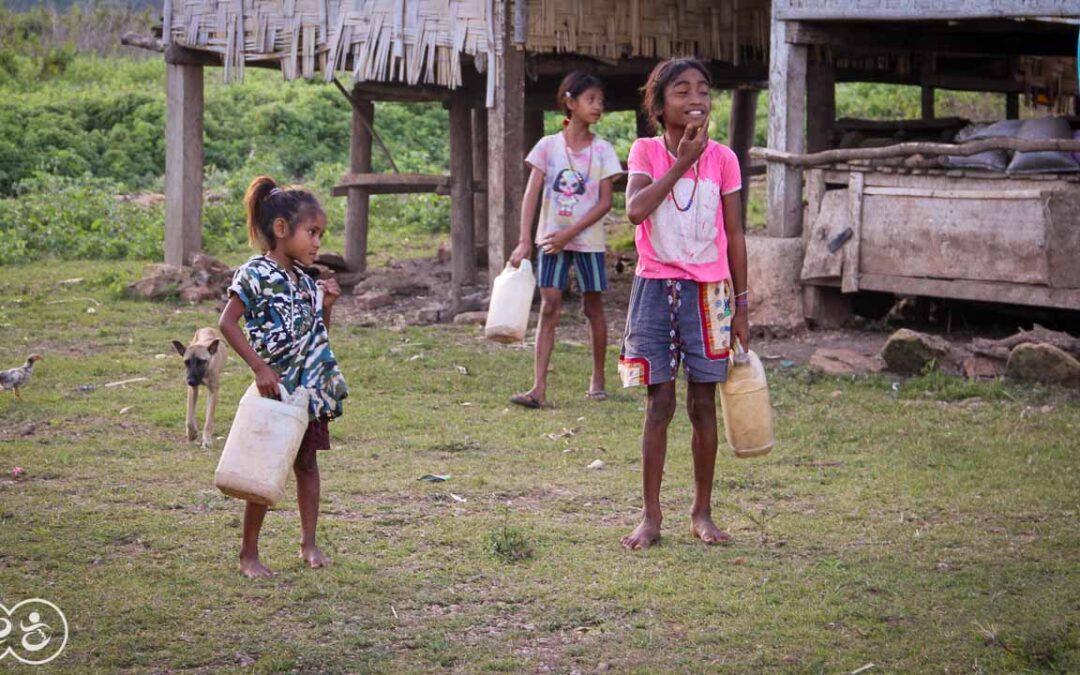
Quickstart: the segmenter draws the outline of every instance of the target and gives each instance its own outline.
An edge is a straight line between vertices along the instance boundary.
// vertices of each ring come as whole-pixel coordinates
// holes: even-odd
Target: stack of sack
[[[952,168],[977,169],[1004,172],[1017,175],[1040,173],[1080,172],[1080,154],[1061,151],[1015,152],[1010,159],[1008,150],[992,150],[968,156],[949,155],[941,159],[943,165]],[[994,138],[1014,138],[1035,140],[1054,139],[1080,139],[1080,130],[1073,131],[1067,119],[1062,117],[1047,117],[1027,120],[1004,120],[988,125],[970,125],[958,132],[954,140],[958,143]]]

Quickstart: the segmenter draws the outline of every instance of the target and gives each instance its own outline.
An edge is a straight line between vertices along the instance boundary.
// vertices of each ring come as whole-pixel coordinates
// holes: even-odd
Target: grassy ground
[[[618,538],[634,526],[639,500],[638,442],[643,392],[619,390],[607,404],[585,403],[587,347],[560,343],[554,361],[552,411],[507,410],[505,396],[530,378],[529,352],[482,342],[473,328],[382,329],[335,326],[334,343],[354,392],[345,417],[331,426],[336,448],[321,455],[324,496],[320,538],[335,563],[325,571],[305,571],[296,557],[299,518],[289,502],[267,516],[262,553],[279,576],[252,584],[235,573],[242,506],[218,493],[210,483],[217,455],[183,442],[180,362],[168,345],[216,319],[210,308],[113,300],[107,287],[138,265],[73,263],[47,267],[0,267],[0,364],[13,366],[33,350],[45,354],[21,403],[0,398],[0,603],[44,596],[65,610],[73,632],[65,653],[50,667],[71,672],[212,670],[336,672],[515,671],[716,672],[847,672],[873,662],[879,672],[1060,672],[1080,670],[1080,449],[1080,403],[1059,392],[963,383],[928,375],[893,387],[885,378],[842,382],[795,369],[770,373],[780,445],[767,459],[739,462],[721,448],[715,513],[736,537],[730,547],[706,548],[686,533],[691,487],[686,416],[675,421],[664,493],[666,536],[656,549],[635,555],[619,549]],[[234,355],[226,368],[218,433],[223,436],[249,375]],[[444,484],[417,481],[425,473],[450,473]],[[109,389],[103,384],[136,377],[148,380]],[[15,464],[28,470],[23,479],[8,480]],[[584,468],[597,457],[606,463],[599,472]]]

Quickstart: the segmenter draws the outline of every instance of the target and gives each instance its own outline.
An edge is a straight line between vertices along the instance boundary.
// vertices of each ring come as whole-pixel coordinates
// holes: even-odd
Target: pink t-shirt
[[[544,173],[544,185],[541,197],[541,207],[536,240],[537,245],[548,235],[570,227],[579,222],[600,200],[600,182],[622,173],[622,167],[614,148],[606,141],[595,134],[590,145],[580,151],[569,150],[564,135],[560,132],[542,138],[525,158],[526,163]],[[603,217],[568,243],[564,250],[582,252],[605,252],[606,238]]]
[[[636,270],[637,275],[645,278],[686,279],[702,282],[714,282],[730,278],[722,201],[721,197],[741,190],[741,173],[737,157],[729,147],[711,140],[697,163],[698,186],[691,202],[694,185],[694,168],[689,169],[657,208],[636,228],[635,241],[639,258]],[[636,174],[645,175],[656,181],[671,169],[677,159],[666,149],[663,136],[635,140],[628,156],[628,173],[630,177]]]

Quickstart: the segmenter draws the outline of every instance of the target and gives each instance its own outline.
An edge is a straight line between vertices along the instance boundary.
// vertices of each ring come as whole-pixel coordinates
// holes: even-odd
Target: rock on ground
[[[1007,361],[1005,374],[1008,379],[1046,384],[1055,384],[1080,389],[1080,361],[1064,351],[1050,344],[1022,343],[1013,348]]]
[[[487,319],[487,311],[470,311],[468,312],[463,312],[456,315],[453,320],[453,323],[458,324],[484,324]]]
[[[883,368],[880,358],[867,356],[849,349],[818,348],[810,358],[810,366],[832,376],[842,376],[875,372],[880,372]]]
[[[803,259],[803,247],[801,237],[786,238],[762,236],[747,236],[748,276],[748,287],[751,291],[749,321],[752,328],[762,328],[771,333],[782,335],[805,328],[802,309],[800,276]]]
[[[919,374],[930,361],[941,362],[949,357],[951,350],[949,343],[942,338],[906,329],[900,329],[891,336],[881,350],[881,356],[885,361],[887,369],[898,374],[909,375]]]

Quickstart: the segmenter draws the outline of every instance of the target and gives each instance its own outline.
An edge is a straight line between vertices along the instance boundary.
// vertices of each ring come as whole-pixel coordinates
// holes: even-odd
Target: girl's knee
[[[604,317],[604,311],[602,301],[600,294],[586,294],[582,307],[583,313],[585,317],[591,320],[602,320]],[[595,298],[591,298],[590,295],[595,295]]]
[[[561,298],[545,298],[542,300],[540,313],[542,317],[549,319],[556,319],[560,317],[562,306],[562,302]]]
[[[666,427],[674,417],[676,406],[673,388],[669,392],[666,388],[655,393],[650,393],[647,400],[646,411],[646,423],[652,425],[661,425]]]
[[[688,389],[686,408],[689,419],[694,426],[709,425],[716,425],[716,419],[715,386],[691,384]]]

